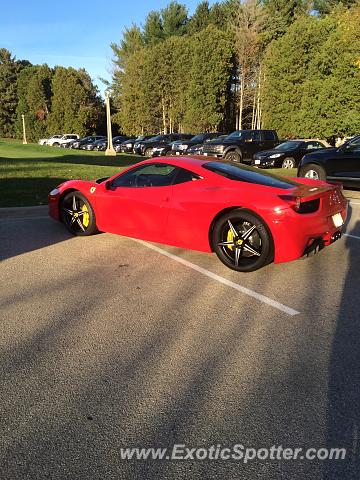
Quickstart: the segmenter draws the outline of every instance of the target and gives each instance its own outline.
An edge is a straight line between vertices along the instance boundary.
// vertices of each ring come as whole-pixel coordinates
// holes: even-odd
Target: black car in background
[[[123,142],[120,146],[120,151],[123,153],[134,153],[134,146],[135,144],[149,139],[155,136],[156,135],[140,135],[142,136],[132,137]]]
[[[107,142],[107,138],[105,137],[104,137],[94,142],[85,144],[84,148],[81,147],[81,148],[89,151],[96,150],[101,150],[104,144],[104,149],[106,149]]]
[[[105,151],[107,147],[107,137],[105,137],[91,144],[88,144],[85,149],[90,150]],[[112,138],[113,142],[113,146],[116,151],[116,146],[123,142],[127,137],[125,136],[116,136]]]
[[[204,143],[203,153],[204,155],[221,157],[234,162],[251,163],[254,154],[260,151],[274,148],[279,142],[277,134],[274,130],[238,130],[228,135],[225,139],[215,142]]]
[[[275,168],[279,167],[284,168],[293,168],[297,167],[300,161],[305,154],[314,151],[327,148],[329,145],[317,140],[304,140],[300,139],[298,140],[289,140],[277,145],[274,149],[262,151],[254,154],[253,158],[252,165],[261,168]]]
[[[310,153],[304,156],[299,165],[298,170],[298,176],[314,179],[340,181],[350,187],[360,187],[360,135],[357,135],[346,142],[341,146],[337,148],[331,148]]]
[[[174,155],[182,155],[187,154],[187,150],[191,147],[196,145],[203,144],[215,138],[218,138],[223,133],[215,132],[210,133],[202,133],[194,136],[188,140],[180,140],[172,142],[172,149],[171,153]]]
[[[174,144],[177,141],[172,141],[174,142],[171,142],[165,146],[162,144],[156,147],[153,147],[151,152],[150,155],[150,156],[155,157],[159,156],[172,155],[172,148]]]
[[[214,139],[207,140],[206,142],[197,144],[192,146],[189,146],[186,152],[187,155],[202,155],[205,143],[217,142],[222,140],[228,136],[226,135],[219,135],[219,136],[214,138]]]
[[[147,156],[151,156],[154,148],[161,149],[161,154],[164,152],[170,152],[171,148],[172,147],[168,148],[172,141],[181,140],[185,140],[189,139],[194,136],[191,134],[171,133],[173,134],[158,135],[149,139],[144,141],[136,142],[134,146],[134,153]]]
[[[70,148],[75,149],[86,149],[82,147],[84,146],[93,143],[98,140],[105,138],[104,136],[88,136],[83,138],[82,138],[71,143]]]

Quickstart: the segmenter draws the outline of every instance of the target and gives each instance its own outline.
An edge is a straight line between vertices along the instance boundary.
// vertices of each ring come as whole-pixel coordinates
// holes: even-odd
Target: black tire
[[[242,161],[242,157],[241,156],[238,152],[234,151],[230,151],[225,154],[225,158],[226,160],[234,162],[239,163]]]
[[[282,164],[282,168],[289,169],[295,168],[296,167],[296,163],[294,158],[292,157],[287,157],[283,160]]]
[[[57,142],[55,142],[51,145],[54,147],[59,147],[59,143]]]
[[[211,239],[213,248],[220,261],[230,269],[241,272],[251,272],[259,269],[273,261],[274,251],[272,236],[267,226],[263,220],[253,212],[249,210],[239,208],[226,213],[217,220],[212,231]]]
[[[151,157],[152,153],[152,148],[146,148],[144,152],[144,156],[149,157]]]
[[[318,165],[314,164],[308,164],[304,166],[300,169],[300,171],[299,176],[313,179],[318,180],[326,180],[326,173],[324,168]]]
[[[72,235],[81,236],[87,236],[92,235],[98,232],[94,210],[85,195],[78,191],[71,191],[64,196],[60,204],[60,218]]]

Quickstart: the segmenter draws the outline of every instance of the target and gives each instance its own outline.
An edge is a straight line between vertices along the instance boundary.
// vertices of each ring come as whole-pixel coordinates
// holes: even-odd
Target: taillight
[[[315,199],[306,201],[300,197],[288,195],[280,195],[281,199],[286,201],[294,211],[301,214],[310,213],[314,213],[319,209],[320,205],[320,198]]]

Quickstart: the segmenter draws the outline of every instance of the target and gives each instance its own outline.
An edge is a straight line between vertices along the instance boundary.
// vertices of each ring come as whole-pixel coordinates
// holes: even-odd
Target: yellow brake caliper
[[[89,215],[87,206],[84,204],[81,208],[82,211],[85,212],[82,216],[82,223],[84,227],[87,227],[89,224]]]
[[[227,234],[227,241],[232,242],[234,238],[233,234],[231,230],[230,228]],[[232,250],[235,248],[231,245],[228,245],[227,247],[228,249]]]

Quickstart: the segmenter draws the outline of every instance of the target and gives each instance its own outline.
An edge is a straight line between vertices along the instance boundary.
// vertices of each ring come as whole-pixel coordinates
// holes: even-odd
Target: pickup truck
[[[208,156],[214,156],[224,158],[230,161],[244,163],[251,163],[254,154],[260,151],[274,148],[279,142],[277,134],[274,130],[237,130],[232,133],[223,139],[218,141],[213,141],[204,144],[203,155]]]

